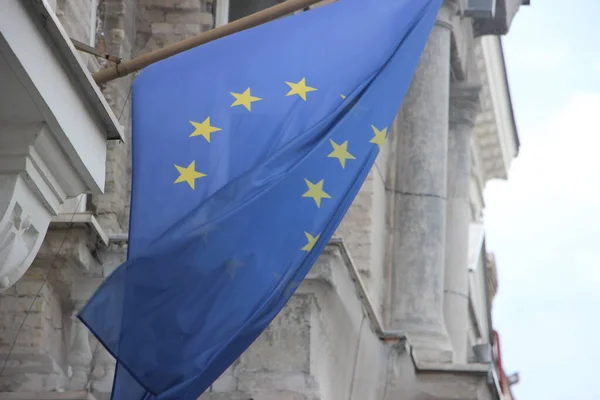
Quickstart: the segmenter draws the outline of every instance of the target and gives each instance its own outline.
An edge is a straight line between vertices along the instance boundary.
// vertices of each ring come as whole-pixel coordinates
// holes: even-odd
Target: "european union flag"
[[[113,400],[166,399],[195,400],[243,353],[280,311],[321,253],[359,190],[384,142],[417,66],[442,0],[342,0],[323,7],[282,19],[219,40],[159,62],[141,72],[133,87],[133,179],[128,260],[109,276],[82,311],[80,318],[118,361]]]

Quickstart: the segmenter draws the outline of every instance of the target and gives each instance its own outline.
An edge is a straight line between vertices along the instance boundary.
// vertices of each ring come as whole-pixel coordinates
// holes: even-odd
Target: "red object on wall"
[[[495,354],[495,363],[497,371],[499,378],[502,394],[506,394],[508,390],[508,384],[507,380],[502,363],[502,357],[500,341],[500,337],[497,331],[494,330]]]

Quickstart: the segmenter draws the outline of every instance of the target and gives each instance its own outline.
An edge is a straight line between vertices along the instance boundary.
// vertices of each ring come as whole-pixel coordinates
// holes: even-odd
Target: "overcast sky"
[[[511,167],[508,181],[489,183],[486,189],[487,208],[485,215],[488,249],[496,254],[499,272],[499,292],[494,305],[494,323],[501,336],[504,361],[507,372],[520,371],[522,381],[513,389],[517,400],[600,400],[600,61],[600,0],[533,0],[531,6],[521,8],[504,43],[514,108],[522,144],[520,154]]]

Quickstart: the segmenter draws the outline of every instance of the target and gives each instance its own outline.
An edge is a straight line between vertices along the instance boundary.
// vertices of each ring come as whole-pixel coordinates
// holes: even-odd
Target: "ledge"
[[[411,358],[416,372],[458,374],[486,377],[490,372],[491,364],[483,363],[467,363],[463,364],[451,363],[426,362],[419,360],[409,343],[404,332],[386,330],[382,322],[375,311],[365,289],[363,282],[342,239],[333,237],[321,256],[321,261],[327,263],[326,257],[340,258],[346,268],[346,271],[336,268],[319,268],[319,261],[300,287],[299,293],[310,292],[311,282],[317,281],[328,286],[332,286],[348,308],[354,309],[357,305],[351,305],[358,300],[363,309],[363,313],[367,318],[375,335],[381,340],[388,342],[397,342],[409,349]],[[349,295],[347,277],[351,280],[356,297],[354,301]],[[348,276],[344,277],[347,270]]]
[[[83,212],[85,213],[65,214],[59,214],[53,217],[51,221],[51,227],[56,228],[60,228],[64,225],[73,226],[87,226],[95,233],[105,246],[108,246],[109,242],[109,238],[105,231],[102,228],[100,224],[91,212]]]

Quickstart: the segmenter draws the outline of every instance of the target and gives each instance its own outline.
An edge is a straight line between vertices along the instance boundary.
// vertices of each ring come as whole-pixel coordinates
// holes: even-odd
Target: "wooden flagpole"
[[[101,84],[127,75],[133,72],[156,62],[198,46],[229,35],[254,27],[276,19],[310,6],[323,0],[287,0],[285,2],[227,24],[205,32],[193,37],[188,38],[155,51],[148,53],[127,61],[119,63],[114,66],[100,70],[92,75],[97,84]]]

